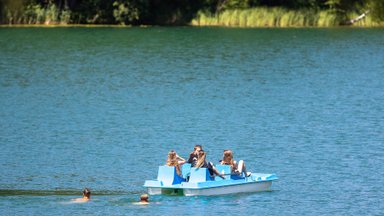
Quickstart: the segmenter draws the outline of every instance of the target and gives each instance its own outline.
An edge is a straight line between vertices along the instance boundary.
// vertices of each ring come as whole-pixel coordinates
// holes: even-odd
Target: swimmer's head
[[[140,197],[140,201],[143,202],[148,202],[148,198],[149,198],[147,194],[142,194]]]
[[[83,191],[83,196],[88,198],[89,200],[91,193],[91,191],[87,188],[86,187]]]

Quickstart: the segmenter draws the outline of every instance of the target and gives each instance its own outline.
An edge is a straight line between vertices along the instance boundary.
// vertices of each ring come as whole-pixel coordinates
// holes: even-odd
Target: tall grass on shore
[[[5,17],[6,23],[10,24],[43,24],[47,25],[54,24],[68,24],[70,21],[70,16],[71,14],[69,10],[61,10],[54,4],[50,4],[46,7],[43,7],[37,4],[38,5],[30,5],[25,8],[19,8],[16,10],[12,10],[8,8],[5,8]]]
[[[220,13],[214,14],[205,13],[200,11],[197,15],[196,18],[191,21],[191,25],[196,26],[222,26],[245,27],[327,27],[338,26],[344,21],[334,11],[319,11],[312,9],[290,10],[279,7],[271,8],[261,7],[259,8],[243,9],[227,10]],[[379,26],[379,23],[374,22],[372,19],[366,17],[364,21],[358,23],[358,26],[370,27],[371,26]],[[359,15],[356,14],[348,14],[349,17],[355,17]]]

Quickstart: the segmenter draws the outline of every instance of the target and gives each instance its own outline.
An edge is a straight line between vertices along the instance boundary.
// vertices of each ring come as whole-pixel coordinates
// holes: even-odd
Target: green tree
[[[113,4],[114,8],[113,13],[113,15],[117,23],[123,25],[127,24],[131,24],[139,20],[139,10],[132,1],[115,1]]]
[[[384,21],[384,1],[382,0],[370,0],[367,5],[368,5],[368,7],[371,11],[372,16],[374,20],[379,21]]]
[[[249,8],[251,3],[250,0],[220,0],[218,3],[218,9],[219,11],[229,9],[242,9]]]

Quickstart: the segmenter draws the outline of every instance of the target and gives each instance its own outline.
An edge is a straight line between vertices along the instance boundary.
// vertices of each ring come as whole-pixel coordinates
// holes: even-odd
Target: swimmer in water
[[[143,204],[149,204],[148,198],[149,198],[147,194],[144,194],[140,196],[140,203]]]
[[[91,191],[87,188],[86,187],[83,191],[83,197],[81,198],[72,199],[72,201],[77,202],[85,202],[90,201],[90,199]]]
[[[148,202],[149,196],[146,194],[142,194],[140,197],[140,201],[138,202],[133,203],[133,204],[138,205],[145,205],[149,204],[149,200]]]

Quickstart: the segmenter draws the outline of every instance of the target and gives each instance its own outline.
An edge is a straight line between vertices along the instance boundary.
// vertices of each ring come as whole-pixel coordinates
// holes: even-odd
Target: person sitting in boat
[[[186,161],[186,160],[181,157],[173,150],[172,150],[168,153],[168,157],[166,163],[167,166],[175,166],[176,168],[176,173],[180,176],[182,176],[181,169],[181,165],[187,162]]]
[[[194,150],[191,152],[188,160],[188,161],[186,162],[191,164],[191,167],[195,167],[196,166],[197,158],[198,160],[198,155],[199,151],[203,150],[201,145],[195,145]]]
[[[198,158],[195,167],[198,168],[208,168],[208,169],[210,173],[211,177],[214,177],[214,175],[220,176],[221,178],[225,179],[225,175],[220,173],[213,164],[212,162],[207,162],[206,159],[206,152],[205,152],[202,150],[200,150],[198,154]]]
[[[230,165],[231,167],[231,174],[234,175],[242,175],[244,172],[244,176],[248,177],[249,175],[250,177],[251,173],[246,171],[246,169],[245,164],[243,160],[240,160],[238,164],[234,159],[233,161],[233,154],[231,150],[224,150],[223,157],[223,159],[219,162],[223,165]]]
[[[86,202],[90,200],[91,191],[87,188],[86,187],[83,191],[83,197],[81,198],[72,199],[73,202]]]

